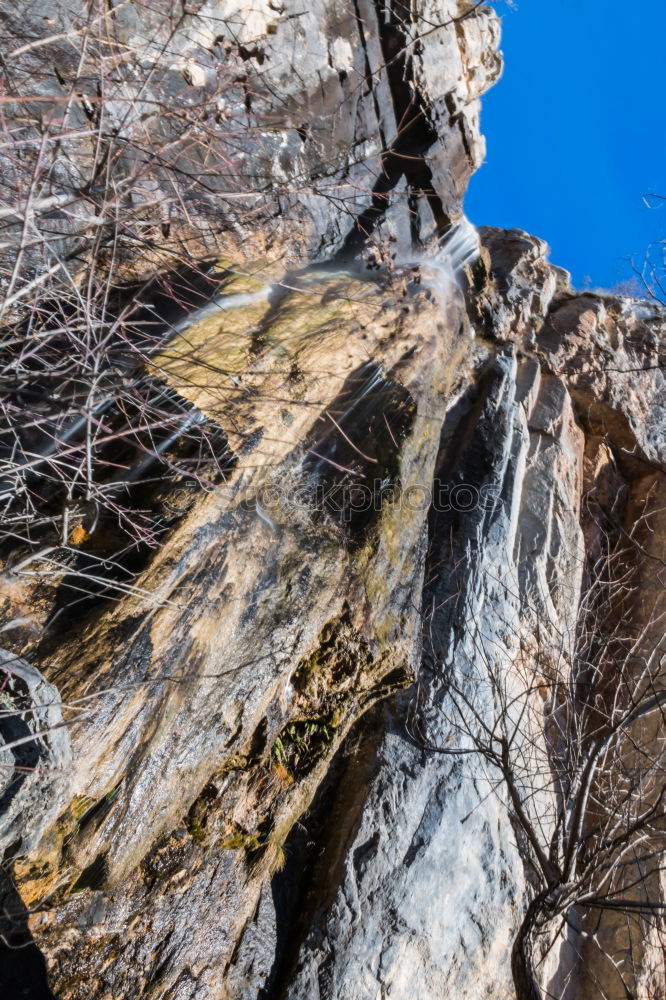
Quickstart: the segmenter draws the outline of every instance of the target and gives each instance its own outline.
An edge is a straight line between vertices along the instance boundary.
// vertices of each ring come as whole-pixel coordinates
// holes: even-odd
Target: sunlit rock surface
[[[332,757],[356,717],[393,689],[408,683],[417,663],[427,503],[402,504],[398,498],[432,480],[446,398],[462,372],[471,339],[459,293],[452,284],[450,303],[440,302],[425,285],[409,285],[410,274],[379,282],[336,276],[311,278],[305,291],[276,289],[277,302],[261,304],[264,321],[243,305],[202,320],[208,334],[184,331],[183,342],[219,343],[232,364],[217,375],[212,394],[201,399],[196,383],[205,363],[196,352],[185,367],[178,338],[157,362],[181,393],[212,412],[227,432],[236,461],[223,487],[197,502],[141,579],[142,592],[92,618],[43,663],[66,700],[92,699],[91,713],[73,728],[72,804],[60,832],[44,842],[39,866],[47,865],[58,906],[36,918],[40,933],[51,939],[61,994],[78,996],[77,962],[105,954],[112,988],[149,996],[188,971],[193,996],[217,995],[240,932],[253,911],[263,881],[280,862],[289,830],[307,809]],[[169,967],[153,986],[149,972],[157,941],[168,938]],[[87,667],[79,670],[83,640]],[[201,932],[191,935],[195,911]],[[261,345],[250,348],[261,327]]]
[[[194,186],[185,205],[177,204],[174,218],[205,231],[212,217],[221,215],[241,244],[257,240],[300,261],[331,256],[353,232],[355,217],[372,207],[373,193],[394,192],[386,219],[372,209],[366,230],[378,224],[382,235],[408,243],[413,233],[432,234],[434,205],[437,226],[459,216],[470,173],[482,163],[485,146],[479,130],[480,96],[500,75],[499,20],[490,8],[480,7],[468,18],[457,0],[430,0],[413,9],[401,0],[391,9],[371,0],[341,6],[328,0],[242,3],[237,0],[198,0],[186,6],[119,4],[86,20],[86,5],[80,2],[4,3],[0,37],[12,62],[15,84],[28,83],[46,110],[57,108],[68,83],[84,72],[83,92],[95,100],[95,80],[88,80],[77,48],[65,38],[69,30],[78,39],[89,29],[94,42],[110,58],[119,52],[129,71],[108,102],[109,128],[130,129],[129,141],[162,134],[178,148],[177,166],[183,175],[207,165],[205,188]],[[53,173],[54,192],[76,190],[77,171],[90,161],[91,144],[70,138],[67,152]],[[188,145],[180,144],[181,124],[168,116],[174,106],[182,105],[184,114],[208,98],[215,99],[204,130]],[[172,189],[151,171],[133,194],[138,206],[171,200]],[[70,108],[70,121],[85,133],[87,122],[84,106]],[[58,218],[65,234],[75,216],[89,210],[75,199],[68,218]],[[409,195],[413,186],[434,191],[424,208]],[[130,154],[115,165],[120,177],[134,166]],[[261,233],[245,211],[262,213]],[[141,73],[147,64],[153,68],[145,83]]]
[[[26,661],[15,674],[42,698],[40,711],[67,719],[66,734],[39,747],[54,770],[48,807],[32,794],[22,822],[15,809],[0,820],[20,904],[14,912],[45,958],[49,987],[60,1000],[310,1000],[512,997],[509,951],[530,890],[510,812],[495,781],[472,757],[448,757],[457,741],[441,712],[447,669],[471,677],[480,638],[509,676],[540,642],[574,629],[586,556],[604,543],[597,512],[617,501],[628,533],[641,517],[640,544],[663,561],[664,311],[640,301],[575,293],[541,241],[519,231],[481,230],[479,238],[459,216],[467,180],[483,158],[478,99],[499,74],[498,19],[489,9],[442,2],[386,10],[362,0],[354,6],[208,3],[172,24],[157,10],[118,4],[115,27],[129,57],[142,41],[163,57],[167,97],[176,102],[230,63],[255,86],[258,114],[277,114],[270,94],[280,94],[279,117],[233,166],[239,176],[265,177],[266,212],[240,235],[246,244],[271,247],[291,263],[328,260],[327,268],[252,265],[253,255],[222,262],[227,280],[217,299],[177,324],[173,336],[148,358],[152,375],[214,424],[225,443],[223,481],[207,492],[166,498],[180,519],[130,587],[54,628],[44,628],[57,601],[46,580],[5,579],[6,648]],[[57,36],[79,12],[73,4],[19,5],[5,16],[4,28],[19,49],[47,29]],[[601,976],[611,1000],[622,997],[611,965],[602,969],[592,947],[575,976]],[[389,267],[361,268],[367,235],[387,240]],[[572,959],[561,949],[546,969],[552,983],[571,981]],[[639,586],[646,609],[663,599],[663,582],[645,572]],[[40,48],[23,53],[20,72],[33,72]],[[79,58],[63,41],[61,73]],[[27,607],[35,614],[27,632],[18,627]],[[56,87],[48,75],[37,83],[46,96]],[[2,953],[16,970],[20,953]]]

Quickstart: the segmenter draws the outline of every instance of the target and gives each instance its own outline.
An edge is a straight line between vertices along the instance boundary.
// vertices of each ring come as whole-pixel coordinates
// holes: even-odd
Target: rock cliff
[[[1,31],[13,54],[13,87],[31,80],[47,117],[66,96],[75,132],[109,82],[90,70],[125,56],[124,90],[107,97],[108,130],[127,128],[123,151],[106,163],[120,185],[138,146],[122,109],[144,102],[131,128],[179,145],[178,160],[144,175],[136,215],[161,228],[166,249],[216,255],[213,288],[172,316],[169,333],[142,356],[142,375],[215,435],[216,478],[203,489],[181,476],[129,498],[127,509],[159,511],[159,540],[126,562],[113,521],[75,506],[64,545],[37,524],[18,546],[7,517],[2,598],[2,800],[4,981],[8,996],[150,1000],[347,1000],[514,997],[520,975],[520,932],[546,871],[547,892],[574,892],[546,946],[535,929],[533,966],[539,988],[556,997],[664,995],[658,967],[661,834],[662,730],[630,707],[615,728],[632,737],[617,753],[630,787],[640,757],[653,761],[638,813],[651,810],[641,886],[628,873],[612,899],[632,897],[631,914],[600,904],[598,882],[575,881],[565,842],[561,866],[556,839],[569,790],[542,777],[557,770],[563,706],[579,720],[580,747],[597,746],[580,669],[581,622],[598,649],[594,712],[615,688],[662,705],[666,408],[663,309],[640,300],[575,292],[540,240],[518,231],[472,230],[461,214],[466,183],[483,158],[478,99],[500,74],[499,20],[488,6],[451,0],[257,3],[249,10],[230,0],[148,8],[135,3],[87,7],[50,2],[4,9]],[[80,222],[95,210],[93,189],[71,179],[90,168],[89,136],[68,146],[34,210],[35,232],[58,232],[64,270],[78,282]],[[601,769],[579,838],[594,856],[602,800],[620,801]],[[482,739],[515,716],[513,786]],[[154,111],[159,101],[186,112],[205,98],[218,117],[201,116],[197,141]],[[205,164],[207,187],[186,188],[174,208],[169,179]],[[43,251],[14,243],[13,258],[39,276]],[[591,592],[599,579],[615,588],[590,625]],[[606,620],[615,614],[634,638],[630,659]],[[124,282],[155,262],[154,240],[140,265],[123,264]],[[15,217],[8,216],[8,244],[21,235]],[[539,836],[551,849],[539,872]]]

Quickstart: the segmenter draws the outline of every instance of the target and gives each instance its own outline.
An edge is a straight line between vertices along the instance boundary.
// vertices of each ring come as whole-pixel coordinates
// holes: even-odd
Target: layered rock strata
[[[176,20],[129,5],[107,14],[115,45],[150,52],[170,101],[184,103],[232,69],[236,86],[220,114],[271,122],[260,142],[245,134],[226,184],[247,174],[261,203],[255,222],[240,221],[218,189],[216,226],[297,262],[328,259],[330,267],[275,275],[275,261],[235,260],[223,298],[187,320],[149,361],[150,375],[214,423],[226,445],[223,481],[207,492],[165,497],[174,517],[160,547],[132,578],[90,606],[73,603],[71,577],[51,579],[42,563],[17,557],[4,570],[3,688],[8,718],[20,718],[41,769],[4,787],[0,829],[8,877],[5,942],[39,948],[45,963],[29,987],[36,996],[186,1000],[310,998],[512,997],[511,949],[533,888],[524,848],[498,777],[466,749],[444,708],[452,674],[473,690],[480,657],[509,679],[576,629],[588,566],[612,529],[636,539],[639,551],[634,619],[652,621],[663,597],[663,476],[665,460],[664,311],[643,301],[576,293],[540,241],[518,231],[481,230],[478,246],[459,219],[466,181],[483,156],[478,99],[499,73],[497,17],[486,7],[453,3],[370,5],[360,0],[352,8],[259,4],[248,14],[227,3],[186,8]],[[625,987],[662,989],[649,946],[640,955],[609,916],[603,930],[606,955],[592,943],[573,957],[561,939],[542,969],[543,986],[572,998],[599,984],[615,1000]],[[83,29],[79,11],[54,5],[47,10],[59,73],[43,73],[43,26],[28,7],[5,15],[20,74],[40,69],[40,96],[53,101],[79,59],[61,35]],[[21,988],[20,949],[5,949],[12,988]],[[356,266],[371,245],[390,266],[371,271]],[[193,198],[194,229],[212,210]],[[478,710],[492,720],[494,699],[487,695]],[[71,163],[83,163],[86,149],[71,149]]]

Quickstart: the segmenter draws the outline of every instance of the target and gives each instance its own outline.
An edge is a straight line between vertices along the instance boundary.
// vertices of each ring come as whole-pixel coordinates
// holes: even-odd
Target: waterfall
[[[466,268],[478,258],[480,253],[480,243],[477,228],[463,215],[435,245],[418,256],[406,256],[398,262],[403,266],[419,267],[419,281],[436,295],[442,303],[450,301],[451,297],[462,290],[461,279]]]
[[[480,246],[478,232],[475,226],[463,215],[441,239],[434,260],[449,268],[452,273],[457,276],[479,256]]]

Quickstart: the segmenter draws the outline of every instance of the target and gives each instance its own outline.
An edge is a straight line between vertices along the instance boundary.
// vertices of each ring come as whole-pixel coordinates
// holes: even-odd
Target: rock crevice
[[[232,0],[213,0],[173,15],[122,4],[103,15],[135,74],[131,100],[156,98],[150,82],[141,90],[141,51],[176,108],[215,87],[222,68],[232,76],[215,125],[243,126],[226,172],[183,200],[194,231],[222,234],[239,258],[116,288],[119,315],[130,300],[129,337],[160,327],[141,357],[140,378],[213,436],[215,473],[204,485],[175,475],[147,491],[127,489],[129,509],[154,517],[160,542],[111,567],[111,519],[84,513],[62,545],[37,524],[29,555],[11,542],[3,578],[0,739],[14,769],[0,790],[0,833],[17,935],[43,954],[50,990],[61,1000],[337,1000],[514,997],[515,943],[542,874],[557,870],[558,789],[546,783],[524,797],[501,783],[493,753],[479,754],[469,717],[452,710],[452,694],[495,739],[501,709],[521,703],[530,721],[516,740],[521,781],[528,783],[535,760],[557,766],[561,684],[579,683],[574,654],[597,565],[631,576],[631,595],[613,605],[663,659],[663,520],[666,408],[663,308],[627,298],[576,293],[542,241],[515,230],[471,229],[460,213],[467,180],[483,158],[478,99],[500,73],[498,17],[486,6],[443,0],[355,2],[350,6],[257,3],[249,12]],[[580,947],[561,930],[538,958],[540,986],[565,999],[662,988],[641,922],[620,933],[613,914],[604,914],[597,941]],[[16,85],[38,69],[40,101],[57,102],[62,86],[77,87],[71,115],[85,118],[92,84],[60,37],[81,30],[77,5],[48,4],[51,43],[33,6],[20,3],[2,22],[16,52]],[[241,177],[260,208],[242,218],[222,197]],[[109,572],[84,603],[77,587],[101,563]],[[153,177],[144,201],[166,198],[169,170]],[[590,915],[576,905],[569,925],[594,938]],[[183,457],[168,438],[158,444],[163,469]],[[71,148],[67,170],[85,172],[89,150]],[[113,378],[135,378],[119,342]],[[77,212],[93,191],[78,184],[70,192]],[[65,230],[62,253],[77,256],[76,234]],[[42,40],[58,63],[56,75],[41,62]],[[186,144],[179,170],[205,154]],[[540,858],[535,828],[552,846]],[[146,108],[145,129],[161,128]],[[612,555],[628,541],[632,557]],[[549,884],[544,899],[565,891]]]

